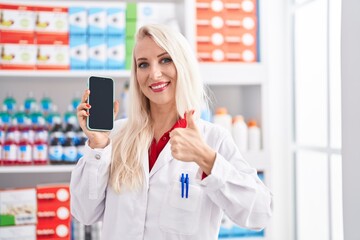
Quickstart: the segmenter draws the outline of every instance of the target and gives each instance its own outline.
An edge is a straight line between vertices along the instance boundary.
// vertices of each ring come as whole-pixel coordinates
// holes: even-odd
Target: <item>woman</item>
[[[111,133],[89,131],[86,127],[87,109],[92,107],[85,103],[90,93],[86,91],[78,108],[78,120],[88,139],[84,156],[73,170],[71,180],[71,209],[73,216],[83,224],[91,224],[97,221],[103,221],[103,239],[107,240],[130,239],[166,240],[177,239],[212,240],[217,238],[223,213],[240,226],[253,229],[263,229],[272,214],[271,193],[259,179],[255,170],[245,162],[233,141],[231,135],[216,125],[199,119],[199,114],[206,105],[206,96],[199,72],[197,61],[186,40],[181,34],[164,26],[156,25],[148,25],[139,29],[136,38],[130,84],[130,110],[128,119],[116,121]],[[114,102],[114,113],[118,113],[118,103]]]

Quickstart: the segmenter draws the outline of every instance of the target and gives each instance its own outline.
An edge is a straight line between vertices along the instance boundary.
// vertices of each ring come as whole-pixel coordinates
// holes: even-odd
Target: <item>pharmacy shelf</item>
[[[69,164],[67,165],[45,165],[33,166],[35,165],[27,166],[0,166],[0,173],[52,173],[71,172],[75,166],[76,165]],[[255,151],[253,152],[246,152],[242,153],[242,154],[244,158],[250,165],[250,166],[255,168],[260,171],[267,169],[268,160],[266,159],[265,158],[266,154],[262,151]]]
[[[0,70],[0,80],[5,79],[3,80],[7,80],[10,78],[19,78],[23,77],[30,78],[45,78],[48,80],[61,78],[62,79],[67,78],[71,79],[88,77],[92,75],[95,76],[105,76],[121,78],[130,78],[130,71],[126,70],[82,70],[74,71],[64,70],[60,71],[56,70],[19,70],[15,71],[11,70]]]
[[[259,63],[238,63],[234,64],[226,63],[200,63],[200,71],[205,82],[210,85],[259,85],[263,83],[266,78],[263,64]],[[7,80],[19,78],[39,78],[51,81],[53,79],[81,79],[86,78],[92,75],[95,76],[104,76],[116,78],[127,79],[130,77],[130,70],[61,70],[16,70],[18,71],[10,70],[0,70],[0,80]]]
[[[0,173],[62,173],[71,172],[75,166],[76,165],[46,165],[42,166],[1,166],[0,169]]]
[[[267,78],[264,64],[260,63],[200,63],[200,70],[203,78],[206,83],[210,85],[261,85]]]

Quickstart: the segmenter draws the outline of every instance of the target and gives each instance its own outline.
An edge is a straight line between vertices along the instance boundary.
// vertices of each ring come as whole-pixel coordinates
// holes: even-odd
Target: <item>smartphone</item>
[[[90,94],[88,98],[88,103],[92,107],[88,110],[90,115],[87,118],[87,127],[89,130],[102,131],[108,131],[112,130],[114,121],[114,113],[113,109],[114,99],[114,83],[113,79],[104,77],[92,76],[88,78],[88,87],[90,91]]]

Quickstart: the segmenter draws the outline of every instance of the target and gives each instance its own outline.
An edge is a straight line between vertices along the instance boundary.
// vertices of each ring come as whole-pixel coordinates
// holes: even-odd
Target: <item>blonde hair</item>
[[[125,187],[131,190],[139,189],[143,185],[144,181],[143,162],[144,156],[150,145],[154,135],[152,121],[150,114],[150,108],[149,101],[141,91],[136,78],[136,62],[133,49],[133,56],[130,81],[129,94],[130,98],[129,105],[128,119],[121,131],[114,136],[112,140],[113,144],[112,161],[110,175],[110,183],[114,190],[118,192]],[[208,108],[207,103],[207,95],[200,74],[197,59],[189,44],[182,34],[163,25],[156,25],[152,24],[141,27],[138,31],[136,37],[136,41],[146,37],[150,37],[171,56],[177,71],[176,100],[176,105],[179,116],[183,116],[186,111],[195,109],[195,118],[198,118],[202,110]]]

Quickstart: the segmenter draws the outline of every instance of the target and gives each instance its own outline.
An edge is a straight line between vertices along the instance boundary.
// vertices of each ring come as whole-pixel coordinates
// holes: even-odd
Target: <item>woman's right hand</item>
[[[82,130],[85,134],[88,137],[89,141],[88,143],[91,148],[105,148],[109,143],[109,137],[110,131],[105,132],[101,131],[90,131],[87,127],[87,117],[89,116],[88,111],[91,107],[87,102],[87,100],[90,94],[90,90],[86,89],[82,97],[81,102],[78,106],[77,109],[77,116],[79,124]],[[119,109],[119,105],[118,101],[114,101],[114,117],[115,119]]]

